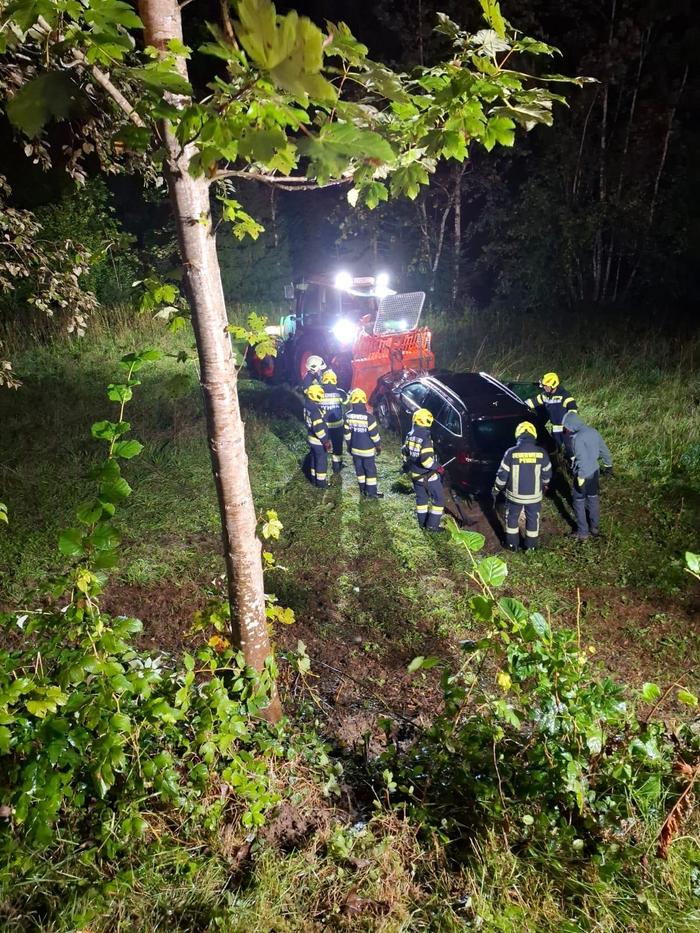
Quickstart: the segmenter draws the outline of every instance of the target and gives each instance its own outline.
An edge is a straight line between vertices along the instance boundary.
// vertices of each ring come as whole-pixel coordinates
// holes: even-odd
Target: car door
[[[462,433],[464,420],[458,404],[432,388],[423,401],[423,406],[433,413],[434,419],[432,435],[437,458],[441,463],[445,463],[455,457],[463,442]]]
[[[424,383],[420,381],[416,381],[407,384],[401,389],[400,396],[399,416],[400,420],[402,437],[405,437],[408,432],[411,428],[413,415],[415,411],[423,406],[423,402],[430,388]]]

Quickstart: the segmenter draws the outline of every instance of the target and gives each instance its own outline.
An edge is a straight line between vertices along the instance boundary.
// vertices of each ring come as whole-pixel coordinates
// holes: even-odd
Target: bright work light
[[[332,332],[335,338],[342,344],[346,345],[352,343],[355,339],[357,332],[357,325],[352,321],[344,318],[337,321],[332,328]]]
[[[351,274],[347,271],[344,270],[337,273],[335,277],[335,288],[342,290],[347,290],[352,287],[353,281]]]
[[[376,275],[376,285],[378,289],[384,289],[388,287],[389,283],[389,274],[385,272],[381,272]]]

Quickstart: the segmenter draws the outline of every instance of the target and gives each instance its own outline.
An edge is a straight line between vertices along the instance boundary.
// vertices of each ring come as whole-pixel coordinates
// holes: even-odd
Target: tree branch
[[[135,109],[121,92],[112,82],[108,75],[95,65],[90,65],[82,51],[74,47],[71,52],[76,60],[89,70],[95,80],[106,92],[134,124],[140,127],[145,127],[145,123]],[[50,25],[44,17],[40,16],[36,24],[45,36],[50,36],[52,30]],[[59,35],[59,39],[64,38]]]
[[[212,183],[226,178],[235,177],[274,186],[283,190],[295,191],[308,190],[319,190],[345,184],[352,181],[351,177],[332,180],[322,184],[311,181],[303,177],[293,176],[274,176],[240,170],[222,170],[216,172],[211,179]]]

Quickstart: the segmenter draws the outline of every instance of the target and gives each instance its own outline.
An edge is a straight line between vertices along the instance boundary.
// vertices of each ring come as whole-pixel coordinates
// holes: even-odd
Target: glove
[[[577,477],[576,482],[579,487],[583,487],[585,484],[585,478],[583,477]]]
[[[325,448],[326,453],[331,453],[332,449],[332,444],[330,440],[327,440],[323,442],[324,450]]]
[[[435,471],[438,475],[443,476],[445,472],[445,467],[441,465],[439,465],[436,469],[436,471]]]
[[[376,453],[377,455],[381,454],[382,448],[381,449],[381,444],[377,444],[376,446],[375,444]]]

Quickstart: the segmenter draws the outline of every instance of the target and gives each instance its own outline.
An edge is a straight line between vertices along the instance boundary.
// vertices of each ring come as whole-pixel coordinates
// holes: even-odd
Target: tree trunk
[[[161,130],[167,155],[165,172],[177,230],[185,283],[190,303],[200,365],[200,380],[204,399],[209,445],[221,519],[234,644],[241,649],[247,663],[257,671],[262,671],[271,653],[266,617],[260,542],[256,534],[257,519],[250,484],[244,434],[237,392],[237,374],[231,341],[226,329],[228,323],[210,208],[208,180],[189,175],[190,158],[195,154],[192,146],[180,147],[168,123],[164,122]],[[144,26],[146,44],[164,52],[170,39],[182,40],[181,15],[177,0],[140,0],[139,7]],[[281,712],[277,695],[273,694],[266,718],[276,722]],[[183,98],[166,94],[169,103],[182,106]],[[178,58],[178,70],[187,77],[185,58]]]
[[[451,306],[454,311],[459,291],[459,285],[461,261],[462,239],[462,223],[461,218],[462,196],[462,179],[467,165],[463,163],[455,169],[454,209],[453,226],[453,265],[451,299]]]

